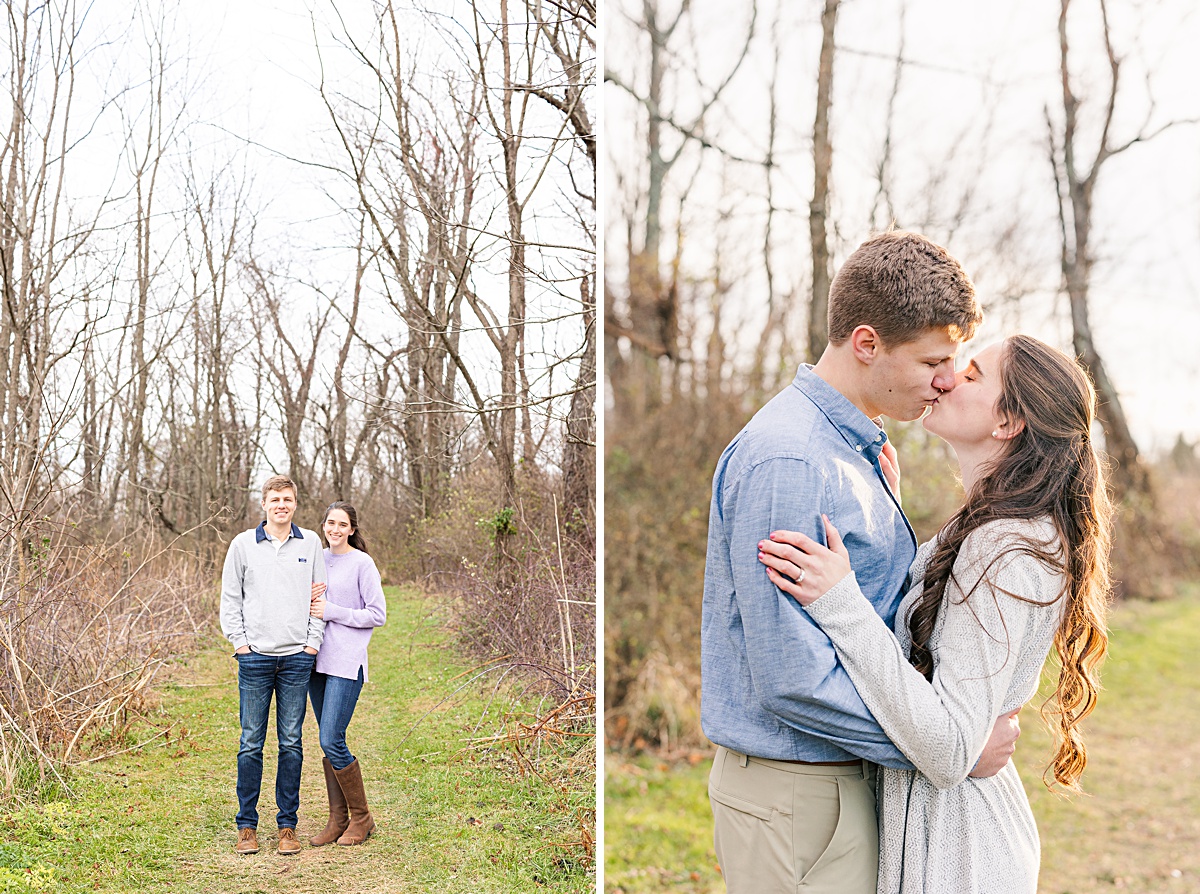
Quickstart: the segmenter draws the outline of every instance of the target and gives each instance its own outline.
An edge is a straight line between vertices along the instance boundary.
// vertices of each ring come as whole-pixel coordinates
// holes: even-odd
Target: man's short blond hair
[[[831,284],[828,307],[828,341],[835,346],[844,343],[859,325],[871,326],[887,346],[912,342],[931,329],[947,330],[955,341],[969,341],[983,318],[971,280],[962,267],[945,249],[919,234],[896,230],[872,236],[855,250],[841,267]]]
[[[269,491],[278,491],[291,490],[298,503],[298,488],[294,481],[288,476],[284,475],[274,475],[267,479],[262,486],[262,501],[265,502]]]

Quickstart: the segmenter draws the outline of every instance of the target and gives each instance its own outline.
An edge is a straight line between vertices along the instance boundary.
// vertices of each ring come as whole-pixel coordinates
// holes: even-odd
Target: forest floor
[[[1103,671],[1105,691],[1085,727],[1089,761],[1082,783],[1086,795],[1067,798],[1048,792],[1040,779],[1051,754],[1050,738],[1037,714],[1038,699],[1022,713],[1022,731],[1016,758],[1043,840],[1039,894],[1095,894],[1099,892],[1200,892],[1200,686],[1200,587],[1192,587],[1177,599],[1153,602],[1129,601],[1117,605],[1112,612],[1110,654]],[[665,891],[695,894],[724,891],[712,844],[712,826],[707,794],[710,753],[695,753],[686,761],[663,761],[650,756],[605,755],[605,894],[639,894]]]
[[[370,650],[370,683],[364,688],[347,739],[360,762],[377,831],[362,846],[310,848],[306,840],[324,827],[326,798],[316,724],[309,709],[304,730],[305,753],[298,834],[305,847],[297,857],[276,854],[274,787],[275,755],[274,722],[270,723],[260,803],[259,855],[235,855],[236,755],[239,735],[236,666],[227,643],[214,637],[157,683],[157,706],[128,732],[129,744],[146,743],[130,752],[71,769],[69,798],[0,814],[0,892],[167,892],[319,894],[323,892],[591,892],[597,881],[590,853],[595,792],[594,736],[538,740],[537,774],[513,742],[495,734],[537,714],[544,704],[519,705],[521,695],[468,667],[451,645],[429,601],[413,591],[388,588],[388,623],[374,632]]]

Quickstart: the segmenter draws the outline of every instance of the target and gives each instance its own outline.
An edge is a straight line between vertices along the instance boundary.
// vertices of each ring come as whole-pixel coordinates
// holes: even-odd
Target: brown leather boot
[[[338,838],[337,843],[342,846],[350,846],[362,843],[371,833],[376,826],[368,808],[359,760],[355,759],[347,768],[333,771],[344,795],[349,813],[349,823],[344,833]]]
[[[243,855],[257,854],[259,851],[259,845],[256,836],[256,830],[251,827],[244,827],[238,829],[238,840],[235,846],[236,853]]]
[[[280,827],[278,831],[278,839],[277,854],[288,856],[297,854],[301,851],[302,846],[296,835],[294,828],[288,827]]]
[[[328,758],[323,758],[323,766],[329,806],[329,815],[327,823],[324,829],[310,840],[310,844],[314,847],[319,847],[336,841],[346,830],[349,824],[349,817],[346,800],[332,766]]]

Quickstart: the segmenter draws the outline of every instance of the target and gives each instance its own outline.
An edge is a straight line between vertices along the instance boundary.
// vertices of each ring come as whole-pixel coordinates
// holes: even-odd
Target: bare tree
[[[580,217],[594,219],[596,207],[596,139],[587,100],[595,78],[596,8],[592,0],[576,0],[557,8],[526,0],[527,15],[538,24],[538,39],[544,41],[557,65],[550,68],[544,83],[522,86],[560,113],[586,160],[590,179],[584,185],[573,181],[574,191],[591,213]],[[588,521],[589,531],[595,514],[596,440],[596,314],[594,280],[595,262],[593,254],[589,268],[578,277],[583,343],[570,399],[562,461],[564,502],[567,510]],[[595,247],[595,231],[584,219],[581,228]]]
[[[332,305],[326,304],[310,313],[300,313],[301,302],[287,299],[289,291],[309,290],[282,273],[265,267],[250,253],[245,263],[245,273],[250,283],[255,303],[265,312],[252,315],[258,354],[270,374],[272,385],[270,393],[279,413],[279,420],[288,462],[288,472],[298,484],[298,499],[305,503],[313,494],[313,458],[310,452],[311,442],[304,435],[310,419],[318,359],[332,312]]]
[[[573,146],[578,146],[588,165],[584,199],[594,204],[594,138],[586,99],[594,10],[585,1],[548,8],[502,1],[493,8],[474,7],[469,40],[457,32],[444,35],[462,70],[442,78],[429,78],[406,60],[410,52],[396,7],[386,2],[377,9],[378,33],[369,41],[357,39],[343,23],[344,42],[367,69],[378,92],[378,107],[371,108],[323,83],[322,92],[342,146],[345,172],[367,221],[381,283],[402,325],[404,344],[387,350],[377,344],[367,347],[379,363],[399,349],[404,364],[393,371],[377,370],[400,384],[405,398],[380,401],[402,414],[409,483],[425,516],[439,511],[465,418],[477,424],[499,475],[499,510],[517,506],[518,467],[533,468],[554,414],[548,411],[539,427],[534,413],[562,398],[535,392],[533,382],[550,381],[542,370],[530,369],[529,326],[542,324],[531,310],[530,289],[550,290],[556,277],[546,268],[552,253],[574,250],[569,245],[550,245],[526,233],[528,222],[538,217]],[[501,253],[505,260],[504,301],[476,289],[480,259]],[[467,351],[462,334],[473,329],[492,347],[498,382]]]
[[[365,441],[374,427],[379,405],[367,410],[366,417],[357,434],[352,434],[352,396],[349,384],[350,375],[349,366],[353,349],[359,336],[358,325],[365,276],[376,255],[367,248],[365,238],[366,223],[365,215],[360,217],[355,255],[355,272],[347,307],[339,295],[330,304],[344,319],[346,327],[339,346],[328,394],[324,400],[316,399],[321,435],[320,456],[324,458],[323,466],[327,470],[331,495],[338,500],[349,499],[353,492],[354,471]]]
[[[142,18],[147,50],[145,91],[123,95],[120,104],[127,134],[126,145],[127,162],[133,174],[134,221],[134,291],[125,324],[129,341],[131,381],[124,403],[124,451],[120,476],[126,487],[126,512],[132,518],[149,498],[153,514],[162,520],[161,503],[147,488],[149,481],[146,475],[153,460],[146,427],[150,398],[151,365],[162,355],[170,330],[161,330],[156,334],[148,330],[151,315],[159,316],[163,309],[152,307],[152,294],[164,261],[159,252],[156,230],[160,215],[156,200],[161,168],[166,154],[183,123],[182,112],[171,112],[167,105],[168,69],[165,11],[150,12],[137,8],[134,18]]]
[[[87,281],[66,289],[60,280],[75,269],[94,241],[103,201],[88,209],[70,204],[66,191],[68,168],[80,149],[72,131],[72,110],[79,53],[80,20],[74,2],[8,4],[3,41],[5,76],[11,102],[0,152],[0,456],[0,488],[9,502],[3,508],[19,523],[7,545],[20,551],[30,548],[23,533],[33,511],[46,500],[55,482],[49,481],[46,445],[50,430],[59,429],[77,395],[78,375],[67,375],[60,393],[57,377],[60,365],[85,343],[92,330],[71,325],[82,313]]]
[[[585,345],[581,357],[566,423],[566,440],[563,456],[563,478],[564,504],[569,513],[574,512],[587,523],[587,529],[594,531],[593,521],[596,508],[596,372],[596,320],[593,278],[585,275],[580,281],[581,303],[584,308]]]
[[[522,164],[522,150],[526,142],[526,122],[530,93],[520,87],[533,83],[537,49],[524,40],[524,26],[510,17],[509,0],[499,0],[499,22],[494,24],[473,1],[474,36],[483,105],[495,138],[499,141],[503,160],[502,186],[507,217],[508,287],[507,326],[496,329],[493,340],[500,356],[500,396],[497,410],[498,448],[493,451],[499,465],[502,485],[502,501],[507,507],[516,505],[516,433],[519,412],[521,423],[522,460],[532,461],[533,441],[529,415],[527,374],[525,369],[527,246],[524,232],[526,207],[541,177],[536,171],[531,183]],[[501,55],[497,84],[494,80],[488,55],[497,45]]]
[[[241,526],[247,518],[247,496],[261,440],[261,414],[245,407],[250,395],[237,393],[238,368],[254,345],[246,310],[235,304],[239,267],[249,227],[245,184],[234,180],[230,164],[205,177],[191,159],[182,171],[187,209],[182,236],[186,271],[176,317],[180,330],[168,363],[160,364],[161,376],[156,388],[167,396],[161,411],[167,429],[154,451],[157,461],[148,472],[152,480],[146,495],[152,515],[168,532],[188,531],[217,516],[226,528]],[[245,377],[256,405],[261,403],[263,386],[260,377]]]
[[[706,89],[698,110],[679,119],[667,105],[667,74],[677,62],[674,45],[677,35],[685,33],[692,3],[684,0],[672,14],[664,12],[657,0],[643,0],[636,28],[648,45],[643,73],[644,90],[638,90],[632,78],[607,68],[604,79],[630,95],[644,109],[646,161],[644,185],[644,208],[639,227],[630,219],[626,266],[627,281],[625,294],[606,290],[605,305],[606,362],[616,404],[616,418],[639,418],[659,403],[662,389],[660,359],[675,360],[678,350],[678,265],[671,265],[669,277],[664,276],[662,253],[664,237],[662,216],[665,191],[670,173],[690,145],[721,151],[705,134],[705,121],[748,56],[757,27],[757,3],[750,6],[747,33],[736,58],[712,87]],[[623,340],[630,347],[626,358],[618,342]],[[672,149],[666,140],[669,135],[676,138]]]
[[[830,179],[833,155],[829,124],[831,106],[835,48],[835,30],[840,0],[825,0],[821,19],[822,35],[817,84],[816,110],[813,131],[814,188],[810,205],[809,222],[812,270],[811,296],[808,320],[808,359],[815,363],[826,347],[826,321],[832,272],[828,238]]]
[[[372,74],[380,105],[369,113],[357,111],[352,99],[338,97],[326,83],[321,85],[322,96],[340,140],[364,225],[360,252],[368,250],[389,304],[402,325],[403,343],[390,345],[362,333],[356,321],[351,325],[371,356],[375,367],[374,424],[394,427],[403,441],[406,471],[395,483],[405,485],[423,517],[431,517],[443,508],[461,429],[460,379],[471,394],[492,451],[500,463],[506,456],[489,414],[491,408],[461,352],[464,301],[470,303],[494,345],[499,337],[485,307],[472,293],[473,258],[483,235],[475,223],[475,200],[479,177],[477,151],[481,105],[479,86],[471,78],[463,90],[449,77],[444,83],[446,106],[431,99],[406,65],[407,46],[396,9],[390,3],[380,7],[375,44],[360,42],[347,28],[343,35],[357,58]],[[370,450],[372,479],[384,475],[379,452]],[[398,385],[402,398],[393,396]]]
[[[1079,125],[1079,114],[1082,103],[1072,86],[1068,17],[1071,0],[1061,0],[1058,22],[1063,119],[1058,125],[1046,107],[1050,154],[1055,183],[1061,242],[1061,271],[1070,306],[1074,349],[1090,372],[1098,392],[1098,413],[1104,429],[1108,451],[1115,461],[1114,482],[1120,494],[1146,494],[1150,485],[1116,388],[1094,340],[1091,321],[1089,291],[1094,260],[1092,249],[1095,194],[1101,172],[1108,161],[1139,143],[1150,139],[1179,122],[1171,122],[1151,130],[1148,119],[1134,136],[1120,142],[1111,134],[1120,86],[1121,61],[1113,43],[1106,0],[1098,0],[1108,74],[1100,132],[1095,147],[1090,152],[1084,148]]]

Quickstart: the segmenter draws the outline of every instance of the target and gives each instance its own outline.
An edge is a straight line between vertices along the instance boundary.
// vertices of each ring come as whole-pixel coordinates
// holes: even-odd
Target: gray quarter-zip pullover
[[[222,631],[236,649],[246,645],[259,654],[281,656],[297,653],[308,646],[319,650],[324,634],[325,621],[309,616],[312,583],[328,581],[322,546],[316,533],[292,524],[290,536],[279,546],[266,535],[265,522],[254,529],[240,533],[230,543],[223,570],[220,616]]]

